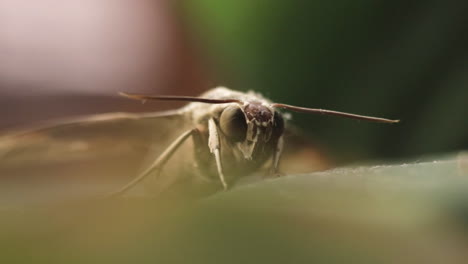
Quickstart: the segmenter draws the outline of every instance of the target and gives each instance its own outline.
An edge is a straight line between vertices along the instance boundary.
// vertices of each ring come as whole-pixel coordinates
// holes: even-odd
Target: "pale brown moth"
[[[251,92],[245,93],[219,87],[208,91],[198,97],[182,96],[155,96],[126,93],[121,93],[122,96],[143,101],[155,100],[160,101],[186,101],[190,103],[184,107],[172,111],[140,114],[120,113],[104,114],[76,119],[31,130],[7,135],[0,138],[0,177],[14,178],[23,177],[38,179],[47,178],[70,179],[85,178],[91,181],[106,178],[121,179],[122,186],[111,195],[123,194],[149,176],[154,180],[155,192],[159,193],[181,184],[190,185],[205,184],[210,185],[213,191],[227,189],[235,183],[237,179],[262,170],[267,170],[269,175],[278,173],[279,164],[284,145],[289,143],[284,138],[284,131],[288,128],[284,116],[278,109],[283,109],[298,112],[338,116],[374,122],[395,123],[399,121],[334,111],[301,107],[272,102],[257,93]],[[169,162],[177,152],[178,162]]]

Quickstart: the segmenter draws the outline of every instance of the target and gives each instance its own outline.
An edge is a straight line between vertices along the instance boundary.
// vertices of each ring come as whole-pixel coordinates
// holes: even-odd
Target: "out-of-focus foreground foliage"
[[[111,200],[88,200],[77,202],[63,202],[39,206],[2,208],[0,222],[1,263],[268,263],[464,263],[467,256],[468,207],[466,207],[468,182],[468,164],[465,156],[443,158],[436,162],[376,167],[346,168],[306,175],[293,175],[247,185],[194,202],[133,197]]]
[[[468,17],[466,13],[468,3],[461,1],[374,1],[370,0],[348,1],[334,0],[294,1],[202,0],[183,2],[194,37],[200,44],[201,48],[213,56],[219,83],[237,89],[251,89],[259,91],[277,101],[305,106],[331,109],[403,120],[401,124],[392,126],[371,124],[321,116],[316,117],[294,114],[294,122],[307,130],[317,139],[332,150],[334,157],[343,162],[365,158],[400,158],[404,156],[417,156],[425,153],[444,152],[468,148],[468,88],[467,58],[468,54]]]

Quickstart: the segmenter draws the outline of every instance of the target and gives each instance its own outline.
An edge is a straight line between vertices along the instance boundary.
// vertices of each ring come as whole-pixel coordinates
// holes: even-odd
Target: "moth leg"
[[[213,153],[215,157],[218,173],[221,182],[225,191],[226,189],[227,191],[228,187],[223,172],[222,164],[220,154],[220,143],[219,136],[217,128],[215,121],[211,118],[208,122],[208,133],[209,131],[208,145],[211,153]]]
[[[149,167],[138,176],[130,182],[120,189],[107,195],[109,197],[120,195],[124,193],[133,187],[144,179],[148,176],[153,172],[156,171],[156,175],[159,175],[162,169],[167,162],[181,145],[183,143],[192,135],[198,130],[196,129],[192,129],[185,132],[172,142],[172,144],[168,147],[165,150]]]
[[[281,136],[278,140],[275,151],[273,155],[272,165],[269,174],[271,175],[278,176],[279,174],[279,172],[278,171],[280,158],[283,150],[284,141],[283,140],[283,136]]]

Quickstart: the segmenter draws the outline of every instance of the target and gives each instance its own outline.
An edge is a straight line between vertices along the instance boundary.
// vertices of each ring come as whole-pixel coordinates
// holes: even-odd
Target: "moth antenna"
[[[196,102],[213,104],[234,103],[243,104],[243,102],[239,100],[235,99],[216,99],[206,98],[187,96],[172,96],[158,95],[154,96],[152,95],[134,94],[122,92],[117,93],[121,96],[132,99],[137,100],[145,101],[149,100],[166,101],[181,101]]]
[[[390,123],[397,123],[401,121],[399,120],[394,120],[383,118],[375,117],[360,115],[349,113],[330,110],[321,109],[317,109],[301,107],[278,103],[275,103],[271,105],[274,107],[281,108],[297,112],[304,113],[320,114],[324,115],[337,116],[353,119],[362,120],[371,122]]]

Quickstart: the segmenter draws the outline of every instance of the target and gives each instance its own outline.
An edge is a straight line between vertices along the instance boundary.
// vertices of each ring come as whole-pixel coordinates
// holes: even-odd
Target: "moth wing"
[[[319,144],[313,141],[310,137],[306,137],[298,127],[289,124],[283,135],[284,142],[284,146],[279,167],[279,171],[283,174],[292,175],[290,174],[310,173],[316,171],[320,171],[328,169],[331,167],[331,163],[324,150]]]
[[[8,134],[0,138],[0,187],[0,194],[15,192],[17,186],[26,187],[32,190],[48,189],[52,192],[60,190],[64,192],[75,192],[86,191],[80,187],[93,188],[104,186],[102,192],[111,191],[127,182],[139,174],[150,160],[156,157],[176,138],[185,130],[190,128],[185,115],[179,111],[164,112],[143,114],[117,113],[103,114],[81,118],[26,131]]]

